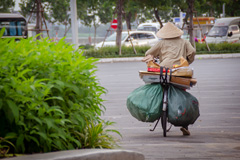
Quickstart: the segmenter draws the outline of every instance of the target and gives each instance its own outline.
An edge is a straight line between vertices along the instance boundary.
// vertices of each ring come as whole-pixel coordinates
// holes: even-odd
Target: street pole
[[[75,49],[79,48],[78,47],[78,30],[77,17],[77,13],[76,0],[72,0],[70,1],[71,15],[72,31],[72,42],[75,46]]]

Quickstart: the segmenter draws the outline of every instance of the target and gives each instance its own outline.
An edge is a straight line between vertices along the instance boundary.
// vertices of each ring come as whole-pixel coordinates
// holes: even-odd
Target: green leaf
[[[63,144],[61,140],[57,139],[55,140],[53,141],[55,142],[53,142],[59,150],[64,150],[65,149]]]
[[[28,138],[32,140],[36,143],[39,148],[40,144],[38,140],[38,139],[33,136],[29,136],[28,134]]]
[[[18,77],[20,77],[24,78],[26,77],[22,76],[28,72],[33,71],[30,69],[26,69],[18,73]]]
[[[55,86],[53,85],[48,85],[47,88],[45,88],[44,92],[43,90],[43,95],[46,96],[50,93],[51,88]]]
[[[0,37],[1,39],[5,31],[5,27],[3,27],[0,32]]]
[[[59,123],[63,125],[64,127],[65,123],[73,124],[71,120],[67,119],[61,119]]]
[[[7,139],[17,138],[17,134],[13,132],[9,132],[11,133],[7,133],[5,137]]]
[[[65,100],[61,97],[52,96],[52,97],[45,98],[44,101],[51,100],[55,99],[58,100],[64,101]]]
[[[24,135],[22,134],[21,133],[17,139],[16,144],[17,149],[23,151],[21,152],[25,152],[24,139]]]
[[[3,102],[1,98],[0,101],[0,111],[2,107],[3,106]]]
[[[7,102],[8,106],[8,110],[9,112],[7,114],[10,121],[12,123],[14,120],[17,121],[19,120],[19,110],[17,106],[13,101],[8,99]]]
[[[52,128],[56,126],[54,122],[53,118],[43,118],[44,121],[47,125],[48,129]]]
[[[53,115],[57,115],[63,117],[64,117],[64,114],[62,110],[60,109],[50,107],[47,111],[47,113],[49,113],[53,112],[55,114]]]
[[[80,89],[78,89],[80,88],[75,85],[71,84],[69,84],[69,83],[65,85],[68,87],[77,94],[80,95],[81,93]]]
[[[48,140],[48,138],[46,134],[47,133],[41,132],[38,132],[34,133],[40,135],[43,139],[44,140]]]
[[[60,86],[62,89],[64,86],[64,82],[59,80],[55,80],[54,82]]]
[[[41,125],[42,125],[42,120],[39,118],[35,116],[33,116],[32,119],[33,119]]]

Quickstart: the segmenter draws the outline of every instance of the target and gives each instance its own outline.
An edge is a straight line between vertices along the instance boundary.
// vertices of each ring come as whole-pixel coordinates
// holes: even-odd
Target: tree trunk
[[[41,0],[37,0],[36,3],[37,3],[37,7],[36,20],[36,34],[40,34],[41,32],[42,27],[40,26],[42,26],[41,23],[42,19],[41,6],[40,7],[41,3]],[[40,35],[36,38],[39,39],[40,39],[41,36],[42,38],[42,35]]]
[[[194,1],[196,0],[188,0],[189,14],[190,21],[189,24],[189,31],[190,39],[189,39],[191,44],[194,46],[195,46],[195,44],[193,34],[193,13]]]
[[[162,29],[163,25],[160,18],[158,13],[158,9],[155,8],[154,11],[155,16],[160,25],[160,29],[161,27]]]
[[[121,36],[122,30],[122,14],[123,0],[118,0],[117,5],[117,33],[116,40],[116,44],[119,48],[119,55],[121,55],[121,38],[122,34]]]
[[[71,27],[71,23],[69,27],[68,28],[66,23],[65,28],[64,38],[65,36],[66,38],[67,33],[70,29]]]
[[[127,28],[129,30],[131,30],[131,23],[132,13],[130,11],[127,15],[125,12],[126,16],[126,20]]]
[[[97,26],[98,25],[94,24],[94,47],[96,43],[96,36]]]
[[[185,26],[189,26],[188,25],[189,11],[190,10],[187,10],[185,18],[183,19],[183,23],[181,27],[182,31],[184,28],[188,28]],[[189,30],[188,33],[189,35]]]
[[[214,17],[213,9],[211,8],[210,7],[209,16],[210,17]]]

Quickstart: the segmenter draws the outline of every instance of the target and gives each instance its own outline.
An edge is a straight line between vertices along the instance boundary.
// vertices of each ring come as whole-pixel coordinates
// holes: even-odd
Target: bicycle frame
[[[168,87],[164,86],[164,91],[163,100],[163,104],[162,111],[167,111],[168,97]]]
[[[168,77],[171,77],[171,69],[170,72],[170,76],[168,76],[168,73],[167,75],[169,69],[165,67],[165,75],[163,75],[163,70],[164,68],[162,67],[160,67],[160,86],[161,84],[164,90],[164,93],[162,98],[163,98],[162,114],[161,116],[157,121],[157,122],[152,130],[151,128],[150,131],[154,131],[156,127],[157,126],[160,119],[161,119],[161,122],[163,130],[163,136],[166,137],[166,132],[170,131],[171,125],[169,129],[167,129],[167,122],[168,112],[167,114],[168,108],[168,89],[170,78]]]

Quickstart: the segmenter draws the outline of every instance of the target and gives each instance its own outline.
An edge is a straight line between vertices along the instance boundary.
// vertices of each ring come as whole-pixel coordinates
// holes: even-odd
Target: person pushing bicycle
[[[194,60],[194,59],[196,51],[189,41],[181,38],[184,32],[180,29],[176,27],[173,23],[169,22],[161,28],[156,34],[161,40],[147,51],[145,54],[145,56],[142,60],[143,62],[147,62],[151,61],[156,57],[158,57],[160,62],[160,66],[163,66],[171,69],[175,65],[180,65],[180,59],[181,57],[185,58],[188,62],[190,65]],[[183,135],[190,135],[190,133],[188,129],[188,126],[181,126],[183,127],[179,129],[183,132]]]

